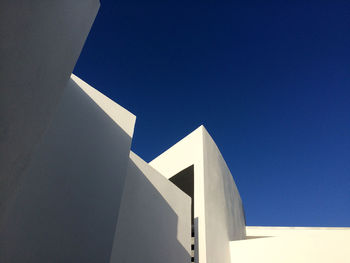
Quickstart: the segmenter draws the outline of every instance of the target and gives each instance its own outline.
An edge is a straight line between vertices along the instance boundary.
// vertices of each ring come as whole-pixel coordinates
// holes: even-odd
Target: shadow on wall
[[[70,76],[100,5],[99,0],[52,0],[48,1],[2,0],[0,4],[0,109],[0,229],[6,212],[19,187],[31,161],[32,155],[45,132],[58,105]]]
[[[128,262],[133,263],[169,263],[190,262],[191,258],[189,252],[190,248],[186,249],[180,242],[177,237],[183,226],[179,226],[178,215],[171,207],[160,192],[156,189],[152,182],[144,175],[144,173],[132,159],[129,160],[129,171],[125,185],[123,199],[117,226],[111,259],[110,263],[124,263]],[[188,215],[188,234],[188,239],[190,236],[190,218]],[[189,208],[187,213],[191,214]]]
[[[129,156],[131,140],[130,136],[95,103],[74,81],[70,79],[57,110],[49,127],[34,154],[20,187],[5,219],[3,231],[0,231],[0,262],[5,263],[72,262],[108,263],[112,246]]]

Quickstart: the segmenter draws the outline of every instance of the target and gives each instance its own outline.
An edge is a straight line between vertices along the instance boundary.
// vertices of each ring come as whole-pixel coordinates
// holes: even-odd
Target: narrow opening
[[[173,183],[184,192],[192,198],[191,209],[191,215],[192,227],[193,229],[194,219],[194,165],[191,165],[170,178],[169,180]]]
[[[192,198],[191,206],[191,258],[191,262],[195,261],[194,253],[195,255],[195,239],[194,218],[194,165],[191,165],[170,178],[168,179],[173,183],[180,189]]]

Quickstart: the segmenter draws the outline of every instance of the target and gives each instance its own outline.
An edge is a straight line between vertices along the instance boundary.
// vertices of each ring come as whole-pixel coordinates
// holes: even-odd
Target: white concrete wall
[[[187,136],[153,160],[149,164],[153,167],[168,179],[189,166],[194,165],[194,197],[195,201],[194,204],[195,239],[196,254],[195,255],[196,262],[206,263],[206,251],[205,218],[204,190],[204,183],[203,144],[203,128],[202,126],[197,129]]]
[[[230,263],[230,254],[229,241],[234,240],[245,239],[245,218],[241,198],[232,176],[218,148],[206,129],[203,130],[204,173],[205,214],[207,261],[209,263],[214,263],[218,262],[225,263]]]
[[[289,263],[308,263],[312,262],[325,263],[346,263],[350,262],[350,251],[349,247],[350,237],[350,228],[331,228],[303,227],[247,227],[247,240],[230,241],[231,257],[231,263],[249,263],[253,262],[260,263],[278,263],[282,262]]]
[[[184,193],[131,151],[127,177],[124,190],[121,208],[120,208],[117,227],[114,239],[113,249],[110,263],[169,263],[190,262],[191,228],[191,198]]]
[[[38,143],[48,124],[66,85],[95,17],[99,7],[99,0],[3,0],[0,3],[0,140],[0,229],[2,224],[2,219],[21,181],[22,176],[30,161],[32,153]]]
[[[109,262],[126,173],[135,118],[136,117],[76,77],[72,76],[65,90],[58,108],[29,165],[15,199],[4,222],[4,227],[0,235],[0,262],[5,263],[9,262],[13,263],[22,262],[32,263],[45,262]]]
[[[226,263],[230,262],[230,257],[229,240],[245,238],[245,223],[243,210],[240,196],[231,174],[226,164],[213,140],[203,126],[201,126],[169,149],[149,163],[153,167],[167,178],[172,176],[191,165],[194,164],[194,196],[195,202],[194,212],[196,232],[196,245],[198,249],[196,256],[196,262],[203,263],[214,263],[219,262]]]

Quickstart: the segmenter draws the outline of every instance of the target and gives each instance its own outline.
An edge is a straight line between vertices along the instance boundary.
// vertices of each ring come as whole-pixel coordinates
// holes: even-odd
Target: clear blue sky
[[[244,203],[248,225],[313,226],[350,226],[350,1],[331,0],[327,1],[188,1],[167,1],[101,0],[101,7],[74,72],[90,84],[135,114],[137,118],[132,149],[148,162],[202,124],[207,128],[219,147],[234,177]]]

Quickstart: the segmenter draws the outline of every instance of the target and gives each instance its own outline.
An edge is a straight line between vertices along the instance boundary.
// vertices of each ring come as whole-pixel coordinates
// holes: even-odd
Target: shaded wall
[[[230,263],[230,254],[229,241],[234,240],[245,239],[245,218],[241,198],[232,176],[217,146],[207,131],[203,128],[204,174],[204,182],[206,229],[206,237],[207,259],[207,263],[214,263],[218,262],[225,263]]]
[[[140,158],[131,152],[130,157],[127,177],[124,190],[122,204],[120,210],[111,259],[110,263],[161,263],[165,262],[169,263],[190,262],[191,228],[191,198],[184,193]]]
[[[4,263],[9,262],[13,263],[20,262],[34,263],[41,262],[109,262],[127,166],[135,116],[131,114],[77,78],[73,76],[64,92],[61,101],[50,125],[33,156],[30,164],[24,176],[13,205],[4,221],[4,227],[0,235],[0,262]],[[117,118],[124,123],[116,122]],[[124,126],[128,121],[130,126]]]
[[[0,5],[0,138],[0,229],[2,224],[2,219],[21,181],[22,176],[30,161],[32,152],[38,143],[48,124],[66,85],[99,8],[99,0],[51,0],[47,1],[39,0],[1,0]]]

